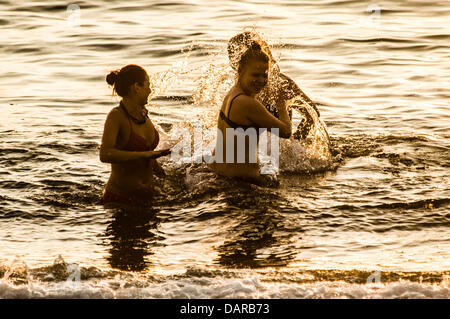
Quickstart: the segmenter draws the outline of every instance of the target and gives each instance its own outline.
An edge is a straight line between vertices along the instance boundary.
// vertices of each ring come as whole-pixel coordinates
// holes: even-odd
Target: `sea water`
[[[0,298],[448,298],[450,294],[450,197],[449,68],[450,6],[448,1],[209,1],[95,1],[62,2],[54,1],[0,1],[1,46],[0,105]],[[157,194],[152,208],[110,208],[102,206],[100,198],[111,169],[99,160],[99,146],[106,114],[120,102],[104,79],[109,72],[130,63],[139,64],[150,74],[154,93],[148,107],[152,121],[160,127],[162,137],[160,147],[176,143],[175,129],[184,128],[194,133],[196,125],[202,127],[202,145],[206,147],[214,141],[217,116],[224,95],[235,82],[226,51],[227,40],[243,30],[255,30],[268,40],[282,72],[290,76],[319,107],[321,122],[304,141],[281,140],[278,186],[259,186],[218,178],[196,161],[174,162],[170,157],[160,158],[168,177],[157,180]]]

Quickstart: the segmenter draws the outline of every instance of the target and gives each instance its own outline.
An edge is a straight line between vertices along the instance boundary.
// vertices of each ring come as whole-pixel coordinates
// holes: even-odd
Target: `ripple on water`
[[[42,288],[39,284],[60,282],[67,278],[62,262],[32,272],[34,276],[19,275],[25,296],[78,296],[85,292],[90,296],[208,296],[334,296],[378,296],[402,296],[417,293],[427,296],[449,296],[444,288],[438,291],[421,285],[411,287],[402,283],[372,292],[365,286],[298,286],[310,282],[342,280],[348,283],[364,283],[370,274],[364,271],[320,270],[301,272],[290,266],[303,257],[307,267],[315,261],[305,256],[310,252],[338,267],[346,267],[345,254],[370,251],[381,264],[401,255],[399,247],[409,245],[423,251],[424,257],[405,256],[400,267],[427,268],[426,262],[446,255],[437,249],[427,254],[431,245],[447,248],[444,239],[449,225],[448,170],[450,163],[448,155],[447,95],[442,61],[447,61],[449,35],[441,23],[444,7],[431,2],[397,3],[388,8],[381,8],[382,18],[402,14],[397,27],[386,35],[382,28],[390,28],[388,21],[381,19],[380,29],[363,30],[354,21],[373,17],[359,1],[328,1],[301,6],[289,1],[277,5],[253,1],[231,8],[226,4],[202,7],[184,2],[121,3],[100,1],[78,2],[83,11],[83,24],[79,29],[64,30],[67,5],[55,2],[19,4],[0,0],[9,10],[0,23],[8,33],[2,52],[11,70],[2,77],[2,93],[12,97],[4,101],[7,121],[1,135],[0,164],[0,217],[5,223],[16,220],[17,227],[8,234],[8,243],[21,240],[27,245],[33,243],[22,234],[31,228],[34,238],[46,242],[36,249],[36,256],[62,252],[70,254],[77,244],[70,241],[77,236],[86,242],[105,239],[105,245],[91,250],[92,255],[80,257],[81,262],[108,257],[114,266],[140,270],[153,263],[155,270],[164,270],[165,264],[206,264],[223,270],[190,270],[178,277],[147,278],[136,284],[123,272],[108,273],[82,266],[82,279],[99,278],[101,287],[82,286],[81,291]],[[227,64],[226,41],[242,27],[243,17],[262,18],[269,8],[277,8],[279,22],[265,26],[283,70],[288,72],[314,100],[330,101],[318,105],[323,117],[332,129],[331,148],[333,164],[326,173],[295,171],[297,165],[317,167],[299,157],[292,173],[280,173],[278,187],[264,187],[220,178],[199,168],[164,162],[168,177],[157,181],[156,214],[147,216],[149,208],[111,217],[113,211],[100,205],[101,194],[110,170],[98,165],[98,143],[106,110],[113,104],[103,76],[127,56],[157,72],[155,83],[163,92],[153,100],[152,119],[157,117],[168,134],[179,122],[189,122],[197,101],[192,92],[199,87],[198,77],[207,81],[205,98],[221,100],[221,91],[232,85],[233,77]],[[292,34],[292,15],[312,19],[310,33]],[[243,280],[238,272],[252,275],[268,266],[287,272],[266,274],[262,281]],[[418,281],[419,273],[382,272],[386,281],[404,279]],[[439,283],[439,275],[423,272],[423,281]],[[55,35],[58,43],[41,41],[42,35]],[[15,287],[5,285],[6,294],[20,294]],[[116,289],[106,290],[102,278],[107,278]],[[202,67],[210,64],[211,77],[202,74]],[[189,68],[165,66],[185,61]],[[374,233],[378,236],[371,243],[363,239]],[[55,231],[63,234],[61,240],[50,237]],[[220,24],[209,23],[212,16],[220,19]],[[37,286],[24,283],[38,277]],[[340,236],[342,245],[333,241],[333,235]],[[196,16],[192,21],[184,19],[186,13]],[[125,288],[118,274],[127,278]],[[160,261],[173,252],[173,259]],[[7,45],[17,37],[17,46]],[[242,268],[258,268],[245,273]],[[50,242],[62,244],[54,249]],[[104,108],[91,111],[92,105]],[[382,254],[390,248],[393,255]],[[432,15],[435,25],[428,24]],[[347,14],[336,15],[336,9]],[[105,51],[112,54],[105,60]]]

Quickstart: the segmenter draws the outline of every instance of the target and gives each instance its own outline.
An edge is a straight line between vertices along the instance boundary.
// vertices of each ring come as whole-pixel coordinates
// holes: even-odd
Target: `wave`
[[[36,4],[32,5],[29,4],[26,6],[13,7],[9,10],[12,11],[39,12],[52,12],[67,11],[68,6],[67,4],[61,5],[63,4],[54,5],[56,4],[46,4],[48,5],[40,4]],[[88,9],[97,8],[100,6],[94,4],[83,1],[78,1],[76,4],[84,9]]]
[[[157,10],[162,8],[169,7],[169,9],[175,10],[175,7],[184,7],[185,9],[191,7],[192,7],[193,10],[196,6],[196,5],[192,3],[176,2],[155,2],[157,3],[153,3],[145,5],[140,4],[135,6],[127,6],[121,5],[109,8],[111,9],[109,10],[123,12],[141,10]]]
[[[419,38],[430,40],[450,40],[450,34],[434,34],[430,35],[420,36]]]
[[[86,50],[101,51],[117,51],[123,50],[129,47],[129,45],[122,44],[116,43],[97,43],[93,44],[84,44],[79,46],[88,49]]]
[[[347,205],[343,205],[332,207],[338,209],[342,209],[352,211],[363,211],[366,209],[381,209],[385,210],[396,209],[417,209],[422,208],[431,209],[443,207],[450,205],[450,198],[443,198],[439,199],[431,199],[423,200],[408,202],[392,203],[388,203],[376,205],[363,205],[359,206]],[[450,214],[447,214],[447,218],[449,218]]]
[[[52,298],[63,299],[151,299],[381,299],[450,299],[450,287],[443,285],[434,285],[406,282],[402,282],[379,285],[369,285],[328,282],[321,282],[312,284],[276,283],[267,283],[256,277],[250,277],[246,279],[236,279],[224,278],[219,281],[209,278],[177,280],[168,280],[154,284],[150,284],[146,282],[136,282],[130,283],[119,280],[113,280],[75,284],[59,283],[60,284],[36,283],[16,286],[5,283],[0,283],[0,298],[7,299],[48,299]]]
[[[392,165],[397,166],[401,164],[408,166],[426,167],[423,165],[431,163],[441,165],[445,163],[447,147],[443,146],[439,143],[433,143],[437,139],[432,136],[417,134],[404,134],[406,135],[384,134],[375,135],[367,134],[356,134],[344,136],[331,136],[331,150],[334,156],[340,155],[343,159],[348,159],[361,157],[372,156],[379,158],[387,158]],[[430,153],[404,152],[388,152],[383,150],[387,146],[403,145],[402,144],[424,149],[429,149]],[[333,126],[340,125],[337,121],[327,124]]]
[[[384,42],[403,43],[416,43],[417,40],[413,39],[390,38],[388,38],[390,37],[377,37],[373,38],[342,38],[338,39],[339,41],[356,42],[368,43],[377,42]]]
[[[93,267],[81,267],[76,264],[67,264],[60,255],[52,265],[31,269],[24,263],[15,260],[11,266],[0,265],[0,298],[100,298],[107,299],[122,298],[126,299],[139,298],[163,298],[167,299],[182,298],[212,298],[216,299],[239,298],[276,298],[281,299],[292,298],[450,298],[449,271],[435,272],[370,271],[362,270],[332,270],[278,271],[274,270],[252,271],[242,271],[189,268],[182,272],[167,275],[152,273],[140,273],[105,270]]]

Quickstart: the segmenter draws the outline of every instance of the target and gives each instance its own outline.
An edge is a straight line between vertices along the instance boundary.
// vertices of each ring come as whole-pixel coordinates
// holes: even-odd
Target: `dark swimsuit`
[[[241,125],[234,122],[230,120],[230,115],[231,107],[233,102],[238,96],[243,95],[243,93],[239,93],[232,99],[229,105],[228,112],[228,116],[225,115],[221,109],[220,114],[220,118],[226,122],[230,127],[234,129],[241,128],[244,130],[246,130],[249,128],[253,128],[257,129],[259,128],[254,125],[250,125],[246,126],[247,125]]]
[[[126,114],[129,121],[130,129],[130,135],[128,141],[124,147],[120,148],[121,150],[130,151],[136,151],[140,152],[145,151],[150,151],[155,149],[159,142],[159,132],[154,127],[155,133],[155,137],[152,145],[149,145],[145,138],[141,136],[133,131],[130,117],[127,112],[125,108],[121,104],[120,106]],[[105,190],[102,198],[104,204],[113,202],[117,203],[126,204],[132,204],[132,200],[130,198]]]
[[[121,102],[120,107],[124,112],[127,116],[129,122],[130,128],[130,135],[129,139],[127,143],[124,147],[121,148],[121,150],[132,151],[147,151],[154,150],[158,144],[159,142],[159,134],[155,127],[154,129],[155,131],[155,138],[153,144],[151,145],[148,144],[145,138],[135,133],[132,128],[131,119],[128,113],[122,103]],[[146,115],[146,119],[148,119],[148,115]],[[144,122],[140,124],[144,124],[146,122]]]
[[[246,126],[244,125],[240,125],[232,121],[231,121],[229,116],[232,104],[235,98],[241,95],[243,95],[243,93],[239,93],[232,99],[230,103],[228,112],[228,116],[226,116],[221,110],[220,113],[220,118],[226,122],[229,126],[235,129],[237,128],[241,128],[245,130],[250,127],[257,128],[253,125]],[[270,113],[278,119],[279,115],[277,110],[275,106],[271,104],[266,104],[265,107]],[[289,116],[292,121],[292,109],[289,109]]]
[[[275,106],[271,104],[266,104],[265,107],[272,115],[278,119],[279,119],[279,115],[276,106]],[[290,107],[288,111],[290,119],[292,122],[292,110]]]

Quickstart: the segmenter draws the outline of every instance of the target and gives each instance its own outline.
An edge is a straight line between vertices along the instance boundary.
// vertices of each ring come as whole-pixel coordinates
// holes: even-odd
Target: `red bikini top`
[[[152,144],[153,145],[149,145],[146,140],[141,136],[137,134],[133,131],[131,127],[131,123],[130,122],[130,127],[131,131],[129,139],[126,145],[122,148],[123,150],[132,151],[146,151],[153,150],[155,149],[159,142],[159,134],[157,130],[155,128],[155,138]]]
[[[155,136],[154,140],[152,144],[148,144],[147,140],[138,134],[136,134],[133,130],[130,118],[126,110],[124,110],[126,114],[130,124],[130,135],[128,141],[125,146],[121,148],[122,150],[131,151],[147,151],[154,150],[158,144],[159,142],[159,132],[154,128],[155,132]]]

